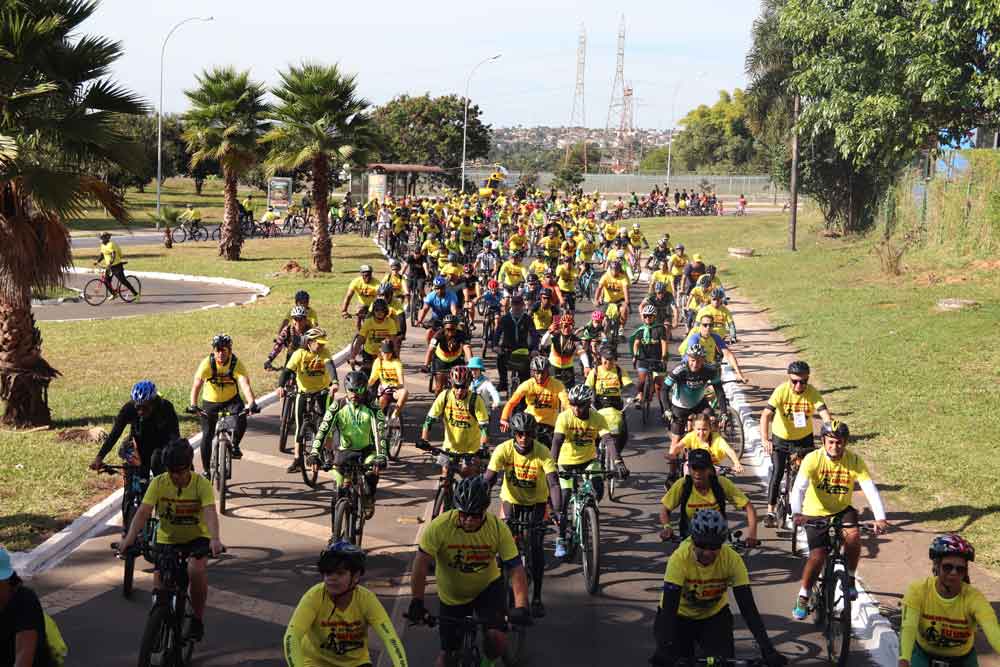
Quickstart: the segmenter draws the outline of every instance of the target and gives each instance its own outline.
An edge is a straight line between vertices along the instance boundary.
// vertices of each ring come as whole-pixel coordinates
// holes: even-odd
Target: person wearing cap
[[[51,650],[46,618],[37,594],[25,585],[13,568],[9,552],[0,545],[0,665],[15,667],[54,667],[58,664]]]
[[[138,302],[140,298],[139,295],[127,279],[124,273],[124,256],[118,243],[112,240],[112,235],[108,232],[102,232],[100,238],[99,255],[95,261],[95,265],[102,266],[105,270],[105,278],[108,282],[113,277],[130,291]]]
[[[497,409],[501,406],[501,400],[497,390],[486,374],[483,359],[478,356],[474,356],[469,361],[467,366],[472,376],[471,389],[481,396],[490,413],[490,427],[495,432],[495,422],[498,415]]]
[[[351,301],[356,295],[361,305],[356,315],[356,328],[360,330],[361,324],[368,312],[369,307],[374,301],[377,295],[377,291],[380,283],[373,278],[373,268],[366,264],[359,267],[359,276],[352,280],[348,287],[342,306],[342,314],[346,320],[350,318],[348,310]]]
[[[339,381],[328,345],[327,334],[324,329],[317,327],[309,330],[301,336],[302,346],[294,351],[281,371],[277,384],[278,397],[285,397],[287,384],[294,374],[297,390],[295,397],[295,417],[296,421],[295,450],[295,458],[286,472],[292,473],[300,470],[303,443],[300,436],[305,420],[305,415],[310,404],[315,404],[317,414],[324,413],[329,402],[333,401],[339,386]]]
[[[682,275],[683,275],[681,294],[687,294],[697,284],[698,280],[706,271],[706,265],[701,254],[695,252],[692,256],[690,261],[684,266]]]
[[[402,272],[403,264],[399,259],[392,259],[390,263],[390,270],[382,280],[382,284],[389,284],[392,288],[392,299],[389,304],[392,309],[398,312],[397,321],[399,325],[401,340],[405,340],[407,320],[408,305],[411,298],[406,277]]]

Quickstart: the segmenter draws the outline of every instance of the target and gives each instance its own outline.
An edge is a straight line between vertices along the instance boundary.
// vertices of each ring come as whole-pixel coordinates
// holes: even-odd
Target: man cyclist
[[[417,324],[422,326],[428,313],[432,313],[432,323],[427,334],[428,344],[444,319],[450,315],[459,316],[459,301],[455,293],[449,290],[447,278],[439,275],[434,278],[432,283],[433,289],[425,298],[423,307],[418,315]]]
[[[550,443],[557,417],[560,411],[569,406],[565,385],[551,375],[550,363],[546,357],[538,356],[530,360],[531,378],[521,383],[510,396],[501,413],[500,428],[502,432],[508,431],[512,412],[521,400],[525,400],[527,413],[532,415],[538,421],[537,432],[538,439],[545,443]]]
[[[287,667],[352,667],[372,664],[368,648],[368,628],[374,629],[382,641],[394,667],[407,667],[408,663],[404,648],[384,607],[372,591],[360,585],[360,581],[365,572],[366,556],[363,550],[347,541],[330,541],[320,554],[317,565],[322,581],[308,589],[295,608],[284,635],[283,648]]]
[[[688,256],[685,253],[685,248],[684,244],[678,244],[674,249],[674,254],[669,257],[669,265],[673,283],[673,291],[676,299],[680,304],[683,294],[681,287],[684,274],[684,270],[689,260]]]
[[[713,364],[717,366],[724,360],[731,366],[739,381],[744,384],[748,381],[741,368],[735,355],[725,342],[723,338],[717,334],[711,332],[713,321],[711,317],[707,315],[698,319],[698,326],[692,330],[678,348],[679,354],[684,355],[691,346],[699,345],[706,351],[706,363]]]
[[[430,408],[422,426],[420,440],[424,443],[428,442],[431,426],[440,419],[443,421],[444,433],[442,449],[461,454],[474,454],[480,451],[485,452],[488,445],[489,412],[482,397],[470,388],[472,378],[471,373],[466,366],[458,366],[450,370],[451,387],[439,393]],[[450,473],[447,466],[443,466],[442,474],[446,479],[450,479]],[[478,461],[472,464],[472,474],[479,474]]]
[[[193,206],[189,202],[179,216],[179,221],[189,223],[189,228],[193,231],[202,225],[202,214],[199,208]]]
[[[675,449],[677,444],[687,431],[688,418],[693,415],[710,411],[710,407],[706,394],[707,389],[710,384],[715,392],[719,413],[723,415],[728,407],[720,375],[716,366],[705,362],[705,350],[700,346],[690,346],[687,351],[686,360],[673,368],[665,379],[665,387],[670,391],[671,449]],[[668,455],[670,466],[670,475],[667,481],[668,485],[677,475],[677,460]]]
[[[631,336],[632,342],[632,350],[638,377],[636,396],[642,397],[647,377],[652,373],[650,381],[654,383],[654,391],[658,396],[662,385],[662,377],[665,372],[668,355],[669,333],[662,323],[657,321],[657,310],[655,306],[647,303],[640,308],[642,323]],[[637,407],[642,407],[637,403]]]
[[[369,370],[380,352],[381,343],[386,340],[390,341],[398,352],[400,343],[399,338],[399,324],[398,319],[390,316],[390,309],[387,300],[380,297],[373,301],[370,308],[370,316],[365,318],[352,344],[351,355],[352,362],[360,352],[362,360],[361,365],[362,369]]]
[[[509,520],[528,521],[536,525],[544,525],[547,500],[556,508],[562,508],[561,493],[557,468],[548,448],[535,439],[537,422],[530,414],[522,412],[514,415],[510,421],[512,438],[500,444],[493,453],[484,476],[486,482],[491,488],[498,474],[503,478],[500,496],[504,516]],[[544,551],[544,532],[540,530],[529,530],[532,562],[532,582],[531,615],[537,618],[545,617],[545,609],[541,599],[542,583],[545,568]]]
[[[200,413],[197,407],[199,396],[202,401],[200,418],[202,438],[201,456],[204,470],[207,477],[210,467],[212,444],[215,432],[217,415],[223,410],[238,415],[231,453],[232,459],[242,459],[240,444],[246,431],[247,419],[242,413],[245,405],[241,395],[249,402],[250,413],[259,412],[245,366],[232,351],[232,337],[221,332],[212,338],[212,352],[201,361],[195,373],[190,393],[190,404],[186,411],[193,414]]]
[[[303,443],[300,436],[304,425],[306,413],[310,405],[316,406],[316,413],[325,413],[328,403],[334,400],[339,384],[336,368],[329,351],[326,331],[319,327],[308,330],[302,337],[302,347],[298,348],[290,357],[282,370],[277,382],[277,393],[282,399],[286,393],[286,385],[294,374],[297,387],[294,410],[296,427],[295,432],[295,458],[286,472],[291,473],[298,472],[301,467],[303,447],[310,443]]]
[[[193,450],[187,439],[179,439],[172,442],[164,452],[163,463],[167,471],[153,478],[118,550],[122,554],[133,545],[155,509],[159,521],[155,538],[156,545],[169,545],[189,553],[209,551],[215,557],[224,550],[220,535],[219,519],[216,513],[212,485],[206,478],[193,474]],[[204,637],[204,613],[208,594],[207,555],[188,559],[188,572],[190,583],[190,597],[193,616],[185,633],[187,637],[198,642]],[[154,590],[160,589],[160,575],[154,572]]]
[[[360,305],[356,315],[356,328],[360,329],[363,320],[368,313],[368,309],[377,296],[377,291],[380,283],[373,278],[373,268],[366,264],[359,267],[359,276],[352,280],[345,295],[342,307],[342,314],[346,320],[351,318],[348,312],[349,305],[354,296],[358,297]]]
[[[488,511],[491,491],[482,477],[477,475],[463,480],[457,485],[454,496],[455,509],[443,513],[433,520],[422,533],[411,576],[411,598],[407,618],[414,623],[424,622],[427,616],[424,599],[428,571],[433,562],[440,606],[439,629],[442,650],[435,663],[436,667],[457,667],[464,629],[452,619],[474,614],[487,622],[484,651],[486,660],[494,661],[504,654],[506,646],[504,611],[507,607],[507,589],[500,569],[501,565],[508,572],[514,597],[514,609],[508,614],[512,623],[529,624],[527,578],[515,543],[507,525]]]
[[[391,401],[396,403],[396,411],[393,419],[398,421],[408,397],[408,391],[405,386],[404,371],[402,361],[399,359],[392,341],[386,340],[381,342],[380,357],[374,361],[368,383],[370,389],[378,385],[377,395],[379,409],[386,414]]]
[[[630,304],[629,288],[630,284],[628,277],[623,273],[621,261],[615,260],[610,262],[609,269],[601,278],[596,291],[594,303],[596,308],[600,307],[602,303],[615,304],[618,309],[619,329],[619,335],[623,334],[628,319]]]
[[[538,343],[532,319],[526,312],[524,299],[519,293],[512,296],[510,300],[510,311],[501,317],[495,336],[500,352],[497,356],[497,366],[499,378],[499,391],[509,393],[509,375],[511,358],[515,352],[521,351],[522,359],[526,361],[527,355],[537,348]]]
[[[425,356],[423,372],[433,374],[434,389],[437,394],[443,389],[444,375],[456,367],[465,365],[472,356],[468,333],[460,328],[461,320],[457,315],[447,315],[444,319],[442,329],[434,335],[429,344]]]
[[[94,264],[100,264],[103,260],[103,266],[105,270],[105,279],[109,285],[112,276],[122,285],[125,286],[138,301],[139,295],[128,281],[124,272],[124,260],[120,245],[111,240],[112,236],[109,232],[103,232],[100,236],[101,243],[99,247],[100,254]]]
[[[730,311],[724,304],[726,298],[725,291],[721,288],[715,288],[711,293],[711,303],[701,308],[694,317],[699,321],[704,317],[711,317],[713,321],[712,332],[720,336],[727,336],[731,342],[736,342],[736,327]]]
[[[733,637],[734,619],[729,607],[727,591],[731,588],[741,614],[761,651],[763,660],[768,667],[781,667],[788,661],[776,651],[767,633],[754,600],[745,563],[739,555],[727,541],[729,533],[725,518],[716,509],[702,509],[690,521],[690,536],[681,543],[668,559],[661,596],[654,625],[656,652],[649,662],[656,667],[668,667],[680,659],[694,660],[696,645],[701,655],[732,659],[735,653]]]
[[[301,345],[301,337],[311,328],[306,308],[300,305],[296,305],[291,310],[288,318],[283,325],[274,341],[274,345],[264,364],[264,371],[270,371],[275,370],[273,362],[283,349],[287,350],[286,361]]]

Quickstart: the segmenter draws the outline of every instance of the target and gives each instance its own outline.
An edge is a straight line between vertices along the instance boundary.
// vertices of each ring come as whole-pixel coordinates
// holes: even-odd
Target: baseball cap
[[[695,449],[688,452],[688,465],[690,468],[711,467],[712,463],[711,456],[708,450],[704,449]]]
[[[4,547],[0,546],[0,581],[4,581],[9,579],[13,576],[14,572],[11,559],[8,551]]]

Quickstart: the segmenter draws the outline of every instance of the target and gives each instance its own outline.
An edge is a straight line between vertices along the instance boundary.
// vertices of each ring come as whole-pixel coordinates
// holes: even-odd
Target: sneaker
[[[531,601],[530,610],[531,616],[534,618],[543,618],[545,615],[545,608],[540,598],[536,598]]]
[[[192,616],[189,620],[187,638],[195,642],[203,640],[204,635],[204,624],[202,620]]]
[[[231,458],[234,460],[239,460],[243,458],[243,453],[241,449],[238,445],[233,445],[231,449]]]
[[[293,473],[300,472],[302,468],[299,460],[295,459],[288,467],[286,470],[286,473]]]
[[[765,517],[763,521],[763,526],[769,528],[774,528],[778,525],[777,518],[774,512],[768,512]]]
[[[211,473],[207,470],[203,472],[202,475],[205,479],[211,480]]]
[[[554,554],[555,558],[563,558],[567,556],[567,551],[565,542],[565,538],[558,538],[556,542]]]
[[[792,616],[797,620],[804,620],[808,615],[808,600],[806,597],[798,596],[796,603],[792,611]]]

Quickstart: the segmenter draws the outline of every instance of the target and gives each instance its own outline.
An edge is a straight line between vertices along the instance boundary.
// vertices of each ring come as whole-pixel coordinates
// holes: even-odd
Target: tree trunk
[[[224,186],[224,216],[221,224],[219,246],[219,255],[230,261],[236,261],[240,259],[242,242],[243,242],[238,217],[237,186],[237,174],[231,169],[225,166],[223,170]]]
[[[329,162],[326,154],[318,154],[313,158],[312,167],[312,197],[316,214],[312,224],[312,264],[313,270],[321,272],[332,272],[332,258],[331,254],[332,246],[327,225],[328,210],[329,172]]]
[[[203,188],[205,181],[205,177],[194,177],[194,183],[195,187],[197,196],[201,196]]]
[[[6,402],[5,410],[0,423],[16,427],[29,427],[46,426],[51,423],[51,413],[48,406],[48,388],[50,381],[60,374],[41,357],[42,339],[31,311],[30,287],[14,285],[8,276],[0,276],[0,398]]]

